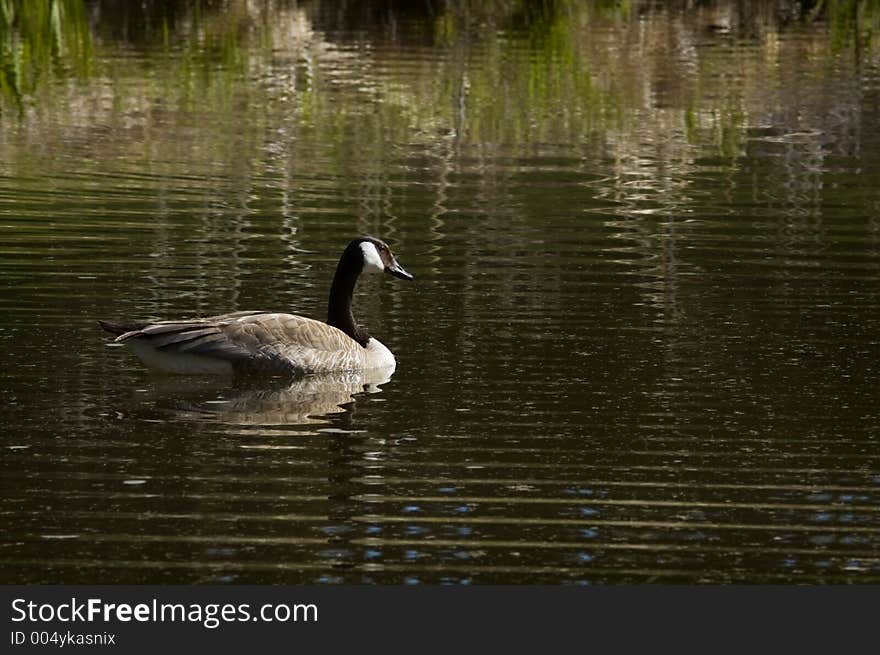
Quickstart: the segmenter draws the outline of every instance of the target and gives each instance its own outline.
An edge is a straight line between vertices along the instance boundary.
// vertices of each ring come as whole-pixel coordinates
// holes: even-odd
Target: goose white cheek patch
[[[377,250],[373,243],[366,241],[360,244],[364,260],[363,272],[368,272],[379,273],[384,272],[385,267]]]

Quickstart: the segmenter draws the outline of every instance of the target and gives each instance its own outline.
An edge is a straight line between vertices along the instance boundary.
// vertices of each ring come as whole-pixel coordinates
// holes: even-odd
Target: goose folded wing
[[[339,368],[352,368],[361,362],[361,347],[343,332],[324,323],[296,315],[247,312],[241,312],[233,315],[224,315],[200,320],[159,322],[119,336],[118,341],[133,339],[144,340],[157,350],[166,353],[189,354],[224,360],[242,369],[266,369],[318,371]]]
[[[264,314],[242,316],[223,328],[229,335],[242,340],[254,340],[264,352],[268,349],[274,352],[287,351],[291,349],[336,353],[359,345],[341,330],[322,322],[297,315],[287,314]]]
[[[224,324],[205,321],[185,321],[177,322],[169,321],[151,324],[139,330],[126,333],[117,337],[117,341],[136,339],[144,341],[157,350],[166,353],[195,354],[222,359],[232,362],[247,360],[259,352],[249,342],[232,339],[224,330]]]

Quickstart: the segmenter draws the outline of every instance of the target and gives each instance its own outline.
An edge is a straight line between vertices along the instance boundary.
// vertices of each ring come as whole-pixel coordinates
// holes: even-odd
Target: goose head
[[[358,277],[364,273],[385,273],[406,280],[412,280],[413,276],[406,271],[397,261],[390,249],[382,240],[368,236],[362,236],[351,241],[343,253],[336,270],[330,290],[327,324],[340,329],[362,346],[367,347],[370,337],[365,328],[357,324],[351,310],[353,292]]]
[[[348,249],[359,251],[362,262],[361,273],[386,273],[405,280],[412,280],[413,276],[404,269],[398,262],[388,246],[381,240],[367,235],[354,240],[350,243]]]

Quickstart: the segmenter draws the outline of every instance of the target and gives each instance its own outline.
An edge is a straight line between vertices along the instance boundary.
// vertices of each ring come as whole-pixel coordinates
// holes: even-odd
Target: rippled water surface
[[[659,3],[503,3],[490,12],[449,3],[419,12],[386,3],[240,3],[232,0],[195,11],[170,3],[66,2],[61,23],[3,25],[2,41],[24,55],[16,77],[5,79],[0,120],[0,341],[3,345],[0,576],[3,582],[457,583],[760,582],[880,582],[880,49],[828,19],[788,15],[779,3],[711,3],[687,12]],[[282,310],[322,319],[335,263],[349,239],[364,232],[384,238],[416,280],[362,279],[354,312],[398,357],[391,381],[347,375],[295,380],[211,380],[152,375],[96,327],[95,318],[174,318],[248,309]]]

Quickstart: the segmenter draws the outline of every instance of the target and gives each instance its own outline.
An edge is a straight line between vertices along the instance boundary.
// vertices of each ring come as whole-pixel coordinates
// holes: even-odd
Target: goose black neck
[[[328,324],[341,330],[365,348],[370,337],[365,329],[357,324],[352,313],[352,301],[354,288],[363,266],[362,261],[357,258],[350,248],[347,248],[340,260],[335,273],[331,287],[328,305]]]

